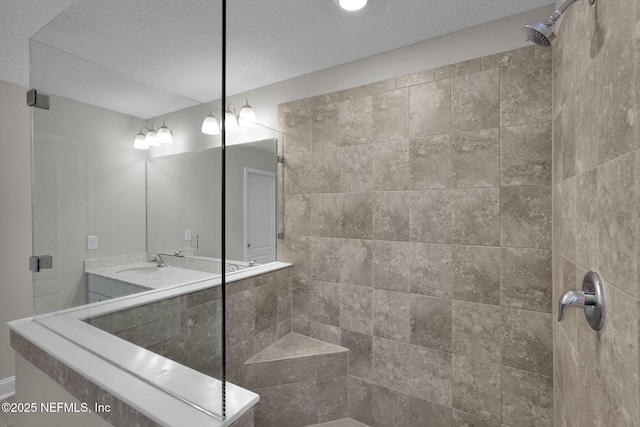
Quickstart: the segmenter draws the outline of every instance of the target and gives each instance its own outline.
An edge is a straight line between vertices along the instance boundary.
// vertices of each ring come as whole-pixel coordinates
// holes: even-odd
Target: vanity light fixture
[[[157,137],[160,143],[163,144],[169,144],[173,143],[173,137],[171,131],[168,129],[163,121],[162,125],[159,129],[157,133]]]
[[[239,116],[239,122],[240,126],[248,127],[252,127],[256,126],[256,116],[254,111],[248,103],[246,97],[243,101],[243,105],[240,111]]]
[[[246,127],[252,127],[257,125],[255,112],[249,104],[246,98],[243,101],[243,105],[239,113],[237,115],[234,105],[230,103],[224,113],[224,125],[226,126],[226,130],[231,132],[239,130],[239,126]],[[211,108],[209,115],[204,118],[201,130],[202,133],[210,135],[218,135],[223,124],[218,122]]]
[[[137,149],[149,149],[149,145],[145,139],[145,135],[142,130],[137,134],[137,135],[134,140],[134,148]]]
[[[220,132],[220,127],[216,118],[211,109],[210,112],[205,118],[202,125],[201,130],[202,134],[213,135],[218,135]]]
[[[145,140],[149,146],[150,147],[161,146],[160,142],[158,138],[157,132],[153,127],[149,129],[148,130],[146,134],[145,139]]]
[[[367,5],[368,1],[369,0],[338,0],[338,2],[339,6],[345,10],[350,11],[355,11],[359,10],[363,8]]]
[[[155,129],[155,124],[150,127],[152,128],[143,127],[134,139],[134,149],[148,149],[152,147],[160,146],[162,144],[168,144],[173,143],[173,138],[172,133],[166,126],[164,122],[158,130]]]

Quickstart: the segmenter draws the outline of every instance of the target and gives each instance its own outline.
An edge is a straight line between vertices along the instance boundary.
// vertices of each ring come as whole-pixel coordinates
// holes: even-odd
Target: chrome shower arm
[[[569,6],[577,0],[568,0],[565,2],[556,10],[551,18],[552,20],[553,18],[554,22],[562,15]]]

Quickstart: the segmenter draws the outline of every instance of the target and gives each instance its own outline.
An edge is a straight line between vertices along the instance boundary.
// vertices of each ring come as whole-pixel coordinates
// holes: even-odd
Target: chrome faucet
[[[167,266],[167,265],[162,258],[160,254],[153,254],[153,258],[149,261],[154,262],[156,262],[158,268],[159,267],[166,268]]]

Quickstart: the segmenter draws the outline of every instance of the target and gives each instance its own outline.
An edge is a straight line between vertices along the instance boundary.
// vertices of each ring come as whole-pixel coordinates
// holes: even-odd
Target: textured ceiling
[[[12,1],[0,0],[0,31],[2,35],[0,78],[144,118],[152,117],[202,102],[206,102],[220,97],[221,8],[219,0],[78,0],[33,36],[31,59],[32,75],[29,83],[27,38],[71,2],[67,0],[34,0]],[[229,0],[227,26],[227,94],[234,94],[419,42],[553,3],[549,0],[373,0],[363,11],[348,13],[338,8],[333,0]]]

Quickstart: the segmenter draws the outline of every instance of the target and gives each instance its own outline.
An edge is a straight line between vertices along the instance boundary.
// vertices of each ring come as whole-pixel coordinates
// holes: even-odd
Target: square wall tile
[[[411,137],[415,137],[447,134],[451,132],[451,81],[448,79],[426,83],[410,87],[409,104],[409,132]]]
[[[494,247],[464,246],[453,246],[454,273],[453,280],[453,297],[458,300],[498,305],[500,304],[500,248]]]
[[[501,422],[501,366],[453,354],[452,397],[452,407],[479,417],[497,422]]]
[[[340,251],[341,255],[341,271],[340,282],[342,283],[366,286],[371,286],[372,280],[373,250],[373,241],[369,240],[343,239]]]
[[[358,145],[354,146],[347,146],[340,148],[340,191],[345,192],[368,192],[372,190],[373,186],[373,154],[370,145]]]
[[[340,191],[340,150],[337,148],[328,148],[322,150],[312,151],[311,158],[311,174],[306,178],[311,180],[309,187],[309,192],[324,193],[334,193]]]
[[[342,331],[340,346],[349,349],[349,374],[351,378],[355,377],[369,381],[373,380],[373,336],[349,331]]]
[[[341,305],[340,314],[340,327],[344,330],[352,331],[370,335],[373,334],[373,323],[372,319],[373,307],[373,289],[368,287],[342,284],[340,292]]]
[[[318,379],[317,384],[318,400],[316,404],[317,406],[318,422],[321,423],[346,418],[348,413],[348,376],[337,377],[322,379]]]
[[[551,313],[552,309],[552,259],[551,250],[543,249],[503,248],[501,264],[501,305]]]
[[[451,151],[451,137],[448,135],[437,135],[439,136],[426,137],[410,140],[410,172],[411,188],[416,189],[426,189],[447,188],[451,188],[451,164],[452,160]]]
[[[374,381],[383,386],[395,389],[405,389],[409,383],[412,375],[411,366],[411,346],[409,343],[386,339],[374,336],[374,344],[373,348],[374,360]]]
[[[598,197],[600,203],[599,238],[599,264],[600,274],[607,280],[633,296],[638,296],[638,258],[639,254],[638,237],[640,233],[640,173],[640,156],[633,152],[599,166]]]
[[[363,97],[345,100],[340,103],[340,122],[341,146],[365,144],[372,142],[372,96],[363,96]]]
[[[529,187],[502,187],[500,193],[501,215],[501,242],[504,246],[539,248],[549,248],[551,244],[551,189],[547,186],[542,187],[533,186]]]
[[[289,234],[297,236],[306,236],[311,235],[312,231],[311,224],[311,197],[306,194],[293,194],[289,195],[284,195],[284,203],[286,207],[284,211],[284,226]]]
[[[451,78],[451,132],[458,132],[482,129],[495,128],[500,126],[500,103],[499,70],[496,68]]]
[[[452,192],[453,244],[461,244],[491,246],[497,246],[500,242],[499,226],[500,222],[500,190],[497,188],[455,190]]]
[[[554,405],[553,378],[503,366],[502,371],[502,422],[508,425],[516,425],[526,427],[553,427],[553,409]]]
[[[502,320],[502,364],[508,366],[548,376],[553,376],[552,314],[548,313],[543,313],[526,310],[507,308],[503,307],[501,312]]]
[[[409,129],[409,88],[400,89],[374,94],[372,97],[373,111],[372,109],[373,125],[373,141],[384,141],[400,139],[408,137]]]
[[[331,103],[318,106],[308,111],[311,119],[311,128],[312,150],[319,150],[327,148],[340,146],[340,103]]]
[[[413,344],[438,350],[450,352],[452,345],[452,301],[449,299],[445,299],[420,295],[412,295],[410,301],[410,342]]]
[[[377,191],[382,191],[405,190],[410,188],[410,163],[409,140],[396,140],[383,143],[372,144],[367,147],[373,152],[373,189]]]
[[[411,303],[412,295],[406,293],[375,289],[374,294],[373,319],[373,334],[376,336],[401,341],[410,342],[410,317]]]
[[[453,247],[449,245],[432,244],[412,243],[410,256],[411,292],[413,293],[446,298],[451,298],[453,293],[454,262],[453,255]]]
[[[500,128],[500,158],[501,186],[546,185],[551,185],[552,149],[552,127],[550,121],[541,122],[509,127]]]
[[[340,252],[341,244],[341,239],[335,238],[311,237],[311,278],[317,280],[322,280],[332,282],[340,282],[341,262]]]
[[[413,345],[411,348],[410,365],[412,374],[410,379],[409,388],[411,394],[420,398],[446,406],[451,406],[452,354],[447,352],[443,352]]]
[[[500,344],[501,324],[500,307],[492,305],[465,302],[453,300],[452,330],[452,351],[457,354],[493,363],[500,364]]]
[[[302,318],[321,323],[334,326],[339,326],[340,310],[340,285],[331,282],[313,281],[306,283],[295,284],[292,291],[293,305],[294,308],[293,313],[294,317]]]
[[[311,212],[312,232],[314,236],[325,237],[342,237],[342,226],[343,216],[342,212],[343,206],[342,199],[342,195],[338,193],[329,193],[325,194],[317,194],[312,197],[311,208]]]
[[[373,392],[373,427],[404,426],[418,427],[419,426],[449,426],[451,423],[451,408],[440,405],[403,393],[378,385],[374,385]]]
[[[342,230],[342,236],[347,238],[368,239],[373,237],[373,193],[345,193],[341,194]]]
[[[500,183],[499,176],[500,149],[499,134],[499,129],[487,129],[474,131],[451,134],[452,148],[452,188],[481,187],[498,187]]]
[[[452,194],[451,190],[426,190],[411,192],[410,221],[410,238],[412,242],[437,243],[451,243],[452,239]]]
[[[374,197],[373,220],[373,237],[378,240],[386,240],[409,241],[410,235],[409,221],[410,221],[410,192],[375,192]]]
[[[552,112],[552,63],[549,57],[542,60],[531,55],[519,63],[513,63],[508,66],[500,68],[500,112],[501,126],[509,126],[540,121],[550,120]]]
[[[409,292],[411,289],[411,275],[410,266],[411,244],[407,242],[401,242],[378,240],[374,240],[373,265],[373,287],[404,292]]]
[[[305,152],[296,152],[287,154],[287,159],[285,164],[283,173],[284,187],[284,193],[287,194],[306,193],[310,192],[314,184],[313,181],[312,170],[313,166],[310,155]]]
[[[286,236],[283,244],[279,246],[279,256],[281,261],[288,262],[293,264],[292,272],[294,281],[308,280],[311,276],[311,260],[308,255],[312,249],[312,237],[306,237]]]
[[[348,417],[366,425],[373,425],[373,384],[351,376],[349,376],[348,397]]]
[[[288,155],[295,152],[311,151],[311,115],[309,110],[305,109],[288,109],[290,110],[284,113],[284,126],[283,131],[286,135],[284,146],[285,153]]]

